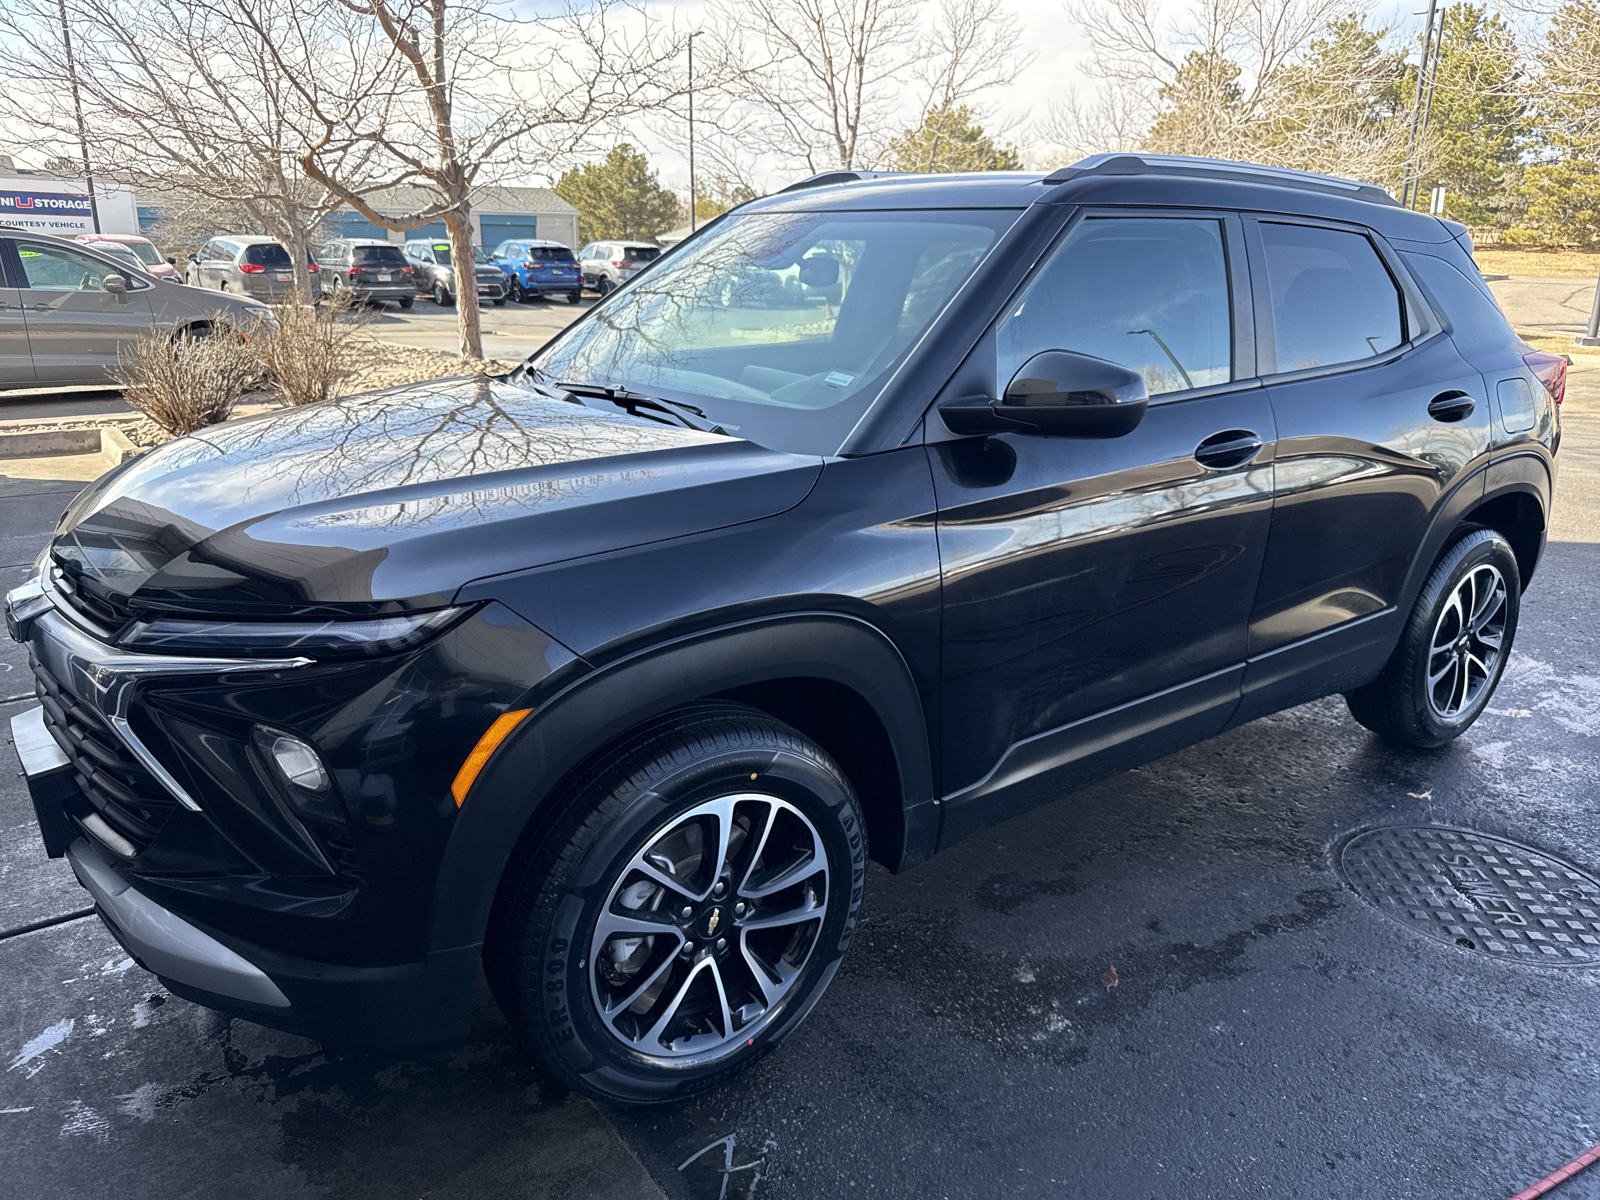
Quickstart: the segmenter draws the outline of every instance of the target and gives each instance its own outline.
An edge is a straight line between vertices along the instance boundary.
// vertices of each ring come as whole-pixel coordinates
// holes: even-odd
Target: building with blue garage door
[[[474,197],[472,217],[476,243],[489,251],[505,240],[539,238],[577,247],[578,211],[549,188],[508,186],[484,188]],[[398,234],[378,228],[352,209],[343,209],[331,214],[326,223],[328,237],[371,237],[398,243],[417,238],[446,238],[447,232],[442,219]],[[431,197],[425,189],[400,185],[374,193],[370,202],[378,212],[399,217],[426,207]]]

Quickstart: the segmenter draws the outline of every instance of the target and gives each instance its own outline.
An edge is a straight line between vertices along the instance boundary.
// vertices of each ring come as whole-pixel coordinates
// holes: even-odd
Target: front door
[[[1465,480],[1488,446],[1490,410],[1482,378],[1459,354],[1388,249],[1359,227],[1264,217],[1248,223],[1264,364],[1278,431],[1274,516],[1252,627],[1252,662],[1243,716],[1353,686],[1381,668],[1404,620],[1405,583],[1443,496]]]
[[[91,256],[73,249],[19,239],[15,243],[24,311],[36,379],[40,384],[105,383],[126,348],[151,329],[152,314],[142,289],[147,287]],[[126,290],[120,295],[106,288],[105,279],[112,274],[123,278]]]
[[[1124,364],[1142,373],[1153,398],[1141,425],[1123,437],[1099,440],[1016,433],[960,438],[947,435],[935,415],[928,419],[944,589],[942,759],[948,837],[1060,793],[1061,785],[1221,729],[1237,702],[1247,650],[1247,627],[1271,515],[1272,415],[1255,373],[1241,223],[1230,215],[1090,215],[1079,215],[954,379],[944,398],[997,393],[1026,360],[1045,349],[1075,350]]]

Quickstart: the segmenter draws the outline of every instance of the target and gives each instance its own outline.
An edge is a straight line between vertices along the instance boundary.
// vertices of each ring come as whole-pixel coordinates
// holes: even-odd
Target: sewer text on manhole
[[[1563,967],[1600,966],[1600,879],[1552,855],[1514,842],[1467,830],[1428,826],[1391,826],[1363,831],[1344,842],[1337,860],[1345,880],[1360,897],[1390,917],[1426,935],[1508,961]]]

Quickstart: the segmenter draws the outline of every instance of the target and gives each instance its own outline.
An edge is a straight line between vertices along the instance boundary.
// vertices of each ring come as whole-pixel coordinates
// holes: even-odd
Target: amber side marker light
[[[531,708],[508,711],[497,718],[480,738],[459,769],[452,783],[452,792],[457,808],[461,807],[476,779],[494,752],[519,724],[535,711]]]

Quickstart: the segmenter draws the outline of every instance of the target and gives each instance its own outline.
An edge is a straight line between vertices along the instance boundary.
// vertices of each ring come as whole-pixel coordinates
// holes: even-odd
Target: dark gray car
[[[376,239],[346,239],[333,239],[325,245],[317,257],[324,289],[329,292],[350,291],[357,300],[369,303],[393,301],[403,309],[411,309],[418,291],[415,268],[396,245]]]
[[[220,235],[210,239],[194,254],[189,256],[184,282],[192,286],[247,296],[268,303],[282,303],[294,299],[294,274],[289,253],[279,241],[260,235]],[[322,299],[322,282],[313,263],[310,280],[311,298],[315,301]]]
[[[0,390],[68,385],[105,385],[126,346],[152,331],[203,333],[222,320],[232,321],[245,332],[275,319],[267,306],[245,297],[207,293],[171,280],[156,279],[123,259],[113,258],[81,243],[21,230],[0,228]]]
[[[407,241],[403,253],[416,271],[416,285],[418,292],[430,295],[439,306],[453,305],[458,287],[458,272],[453,264],[450,244],[445,240],[430,239]],[[504,305],[507,299],[506,280],[499,268],[493,265],[480,248],[474,248],[473,276],[480,300],[487,300],[497,305]]]

